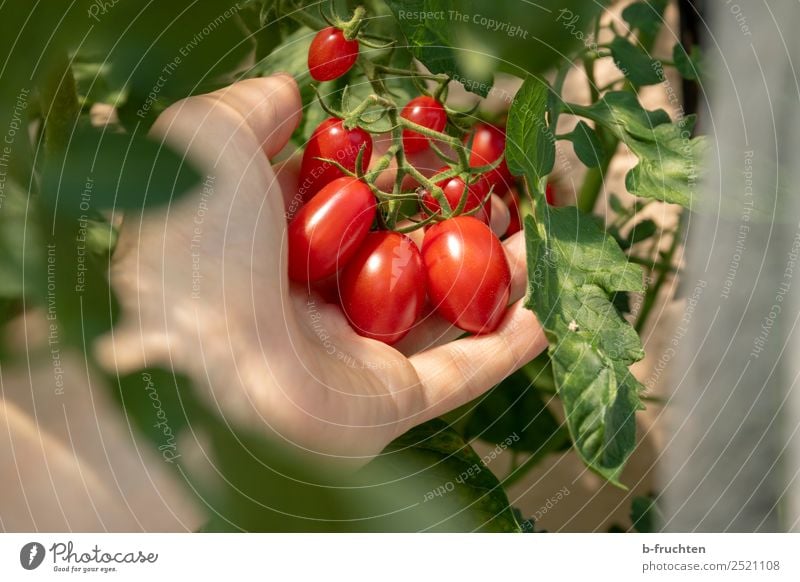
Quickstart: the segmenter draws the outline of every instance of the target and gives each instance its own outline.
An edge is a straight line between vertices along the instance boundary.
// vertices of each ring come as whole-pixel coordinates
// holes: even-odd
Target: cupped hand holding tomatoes
[[[289,278],[299,282],[315,282],[330,276],[345,265],[356,252],[368,233],[376,215],[376,201],[369,187],[362,181],[349,177],[344,177],[335,180],[327,185],[303,207],[299,211],[288,226],[288,258]]]
[[[419,96],[409,101],[401,112],[401,117],[416,124],[437,132],[442,132],[447,124],[447,114],[443,105],[433,97],[425,96]],[[428,137],[414,131],[405,129],[402,134],[403,150],[409,154],[419,153],[429,147],[430,142]]]
[[[308,66],[311,76],[316,80],[321,82],[334,80],[347,73],[352,67],[358,58],[359,44],[357,40],[347,40],[342,30],[334,27],[327,27],[317,33],[310,46],[308,54]]]
[[[477,334],[489,333],[497,329],[504,316],[510,295],[511,273],[505,253],[499,240],[485,224],[470,216],[460,216],[435,224],[426,232],[422,248],[422,254],[428,282],[428,293],[431,303],[442,317],[463,330]]]
[[[381,231],[370,233],[339,276],[339,286],[340,304],[352,327],[359,335],[379,340],[391,345],[403,338],[418,320],[424,307],[426,294],[425,273],[420,252],[412,240],[405,235],[394,232]]]
[[[373,140],[368,132],[358,127],[351,129],[344,128],[342,119],[333,117],[325,120],[315,129],[307,144],[303,155],[300,173],[301,179],[299,190],[304,202],[310,200],[319,190],[332,181],[345,175],[332,163],[318,159],[334,160],[350,171],[356,173],[356,164],[359,153],[363,148],[361,173],[365,170],[371,158],[373,149]]]

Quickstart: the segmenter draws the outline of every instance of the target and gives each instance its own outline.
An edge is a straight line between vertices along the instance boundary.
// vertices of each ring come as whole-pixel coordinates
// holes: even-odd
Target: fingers
[[[244,120],[253,133],[268,157],[274,156],[284,148],[300,121],[302,113],[302,103],[298,87],[291,76],[281,74],[269,77],[244,80],[209,94],[205,98],[217,100],[234,109]]]
[[[454,341],[412,356],[410,361],[418,373],[422,385],[424,406],[414,418],[408,419],[412,426],[444,414],[474,399],[531,360],[547,347],[547,341],[534,313],[524,307],[521,301],[510,307],[502,324],[494,333],[483,336],[470,337]]]

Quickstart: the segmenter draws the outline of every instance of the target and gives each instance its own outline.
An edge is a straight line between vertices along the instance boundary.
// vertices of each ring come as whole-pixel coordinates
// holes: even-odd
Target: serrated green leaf
[[[594,130],[584,121],[580,121],[576,126],[569,136],[569,138],[572,143],[576,155],[583,164],[590,168],[599,166],[605,155],[604,149]]]
[[[695,116],[687,116],[674,123],[664,110],[648,111],[643,108],[634,94],[626,91],[608,92],[601,100],[589,107],[579,108],[576,112],[605,126],[639,158],[639,163],[626,175],[626,187],[631,194],[677,204],[690,208],[695,201],[696,187],[703,157],[708,148],[705,136],[691,137],[695,121]]]
[[[525,220],[529,282],[525,305],[536,313],[547,335],[556,386],[564,406],[568,427],[577,452],[587,466],[616,485],[620,485],[619,476],[635,445],[635,411],[642,407],[638,396],[641,386],[626,367],[643,356],[641,341],[633,328],[621,316],[610,301],[613,293],[623,291],[641,292],[643,288],[641,269],[628,261],[613,238],[606,234],[593,218],[571,207],[549,209],[543,216],[544,224],[538,227],[530,215]]]
[[[636,31],[639,40],[642,45],[646,47],[651,47],[657,35],[663,24],[663,15],[669,0],[647,0],[633,3],[627,6],[622,13],[622,17],[628,24],[631,29]]]
[[[447,74],[462,83],[466,89],[483,97],[487,96],[492,84],[486,79],[475,79],[462,65],[457,56],[455,49],[458,45],[453,24],[450,20],[451,11],[459,10],[471,14],[475,12],[471,8],[472,0],[457,2],[450,0],[385,0],[396,19],[398,24],[405,37],[413,55],[434,74]]]
[[[476,1],[452,0],[450,3],[458,17],[453,17],[445,26],[453,27],[457,32],[460,50],[456,55],[465,63],[480,70],[499,70],[519,77],[542,74],[564,63],[565,55],[574,54],[582,48],[593,48],[596,42],[591,33],[593,21],[610,2],[603,0],[539,0],[522,4],[510,1]]]
[[[549,87],[544,81],[534,77],[527,77],[522,86],[517,93],[510,109],[507,124],[507,143],[506,156],[508,167],[515,176],[526,175],[537,181],[548,175],[552,171],[555,161],[555,137],[547,123],[547,111]]]
[[[565,430],[549,410],[542,395],[531,382],[524,371],[517,371],[494,388],[477,402],[464,431],[467,439],[477,438],[495,445],[506,444],[509,449],[538,454],[557,449],[570,438]]]
[[[702,68],[702,58],[699,47],[696,45],[692,46],[690,54],[687,54],[685,49],[681,43],[676,43],[673,48],[673,61],[676,68],[683,78],[689,80],[697,81],[701,80],[703,75]]]
[[[613,59],[616,65],[629,81],[637,86],[653,85],[663,81],[663,73],[660,63],[651,57],[641,48],[632,44],[623,37],[615,37],[610,46]]]

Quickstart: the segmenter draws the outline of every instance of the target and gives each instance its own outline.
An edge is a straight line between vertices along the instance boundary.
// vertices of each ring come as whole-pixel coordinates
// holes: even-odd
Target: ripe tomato
[[[334,160],[352,172],[356,172],[356,161],[360,149],[364,148],[361,171],[365,171],[372,157],[373,143],[371,135],[361,128],[345,129],[342,120],[333,117],[325,120],[315,129],[306,146],[301,163],[299,192],[304,202],[310,200],[319,190],[332,181],[344,175],[335,165],[314,158],[323,158]]]
[[[426,292],[424,268],[419,250],[410,237],[394,232],[370,232],[362,245],[339,276],[340,304],[354,330],[362,336],[382,341],[390,345],[395,343],[404,337],[420,317],[424,306]]]
[[[302,282],[314,282],[328,277],[344,266],[354,254],[368,233],[376,214],[376,204],[374,196],[366,184],[354,178],[344,176],[328,184],[301,209],[288,225],[288,264],[289,276],[292,280]]]
[[[504,154],[506,147],[506,135],[504,129],[489,124],[481,123],[476,126],[473,134],[471,154],[469,162],[471,167],[489,166]],[[494,193],[501,196],[513,185],[513,177],[504,158],[499,166],[486,174],[490,186],[494,186]]]
[[[308,54],[308,66],[311,76],[318,81],[328,81],[336,79],[348,72],[357,60],[359,49],[359,44],[357,40],[347,40],[342,31],[334,27],[328,27],[319,31],[311,43]]]
[[[488,225],[491,217],[491,201],[487,199],[484,203],[488,193],[488,183],[483,178],[469,186],[466,204],[464,208],[464,213],[476,208],[481,207],[479,211],[472,215]],[[451,209],[455,210],[461,199],[465,186],[464,180],[458,176],[437,182],[437,184],[443,191]],[[424,211],[433,214],[441,209],[441,205],[427,189],[420,192]],[[449,171],[448,167],[440,169],[438,173]]]
[[[401,117],[419,125],[441,133],[445,129],[447,122],[447,115],[444,106],[432,97],[426,96],[419,96],[408,102],[401,112]],[[402,135],[403,147],[406,153],[411,154],[423,151],[429,146],[429,138],[417,132],[409,130],[404,130]]]
[[[510,269],[501,243],[488,226],[471,217],[460,216],[434,225],[426,232],[422,249],[422,254],[427,276],[429,298],[439,314],[445,319],[463,330],[477,334],[493,332],[503,319],[510,294]]]

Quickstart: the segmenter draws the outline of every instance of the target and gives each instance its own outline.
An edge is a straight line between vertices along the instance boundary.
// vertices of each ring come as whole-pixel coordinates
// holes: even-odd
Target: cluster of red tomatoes
[[[508,235],[521,228],[513,179],[504,160],[499,165],[467,184],[459,175],[436,181],[451,209],[461,208],[462,214],[427,225],[421,247],[405,234],[388,230],[374,230],[379,205],[368,183],[347,174],[326,160],[335,160],[353,175],[363,175],[365,168],[356,168],[359,158],[365,167],[371,158],[373,145],[370,133],[357,127],[347,128],[341,119],[330,118],[322,122],[313,133],[303,155],[300,190],[304,203],[288,225],[289,275],[293,281],[308,284],[339,304],[358,334],[392,344],[402,339],[421,317],[427,304],[446,320],[468,332],[479,334],[496,330],[504,315],[510,295],[510,270],[501,242],[489,227],[491,212],[489,192],[505,196],[513,213]],[[332,27],[320,31],[311,45],[308,62],[311,75],[319,81],[333,80],[349,71],[358,56],[358,41],[346,39],[340,29]],[[506,137],[502,128],[480,123],[466,139],[470,147],[470,167],[492,166],[504,154]],[[401,116],[423,127],[442,133],[449,121],[444,106],[431,96],[418,96],[402,109]],[[429,137],[404,129],[401,143],[406,154],[418,153],[430,147]],[[418,192],[420,216],[441,215],[441,205],[428,190],[420,188]],[[445,167],[438,174],[451,170]]]

